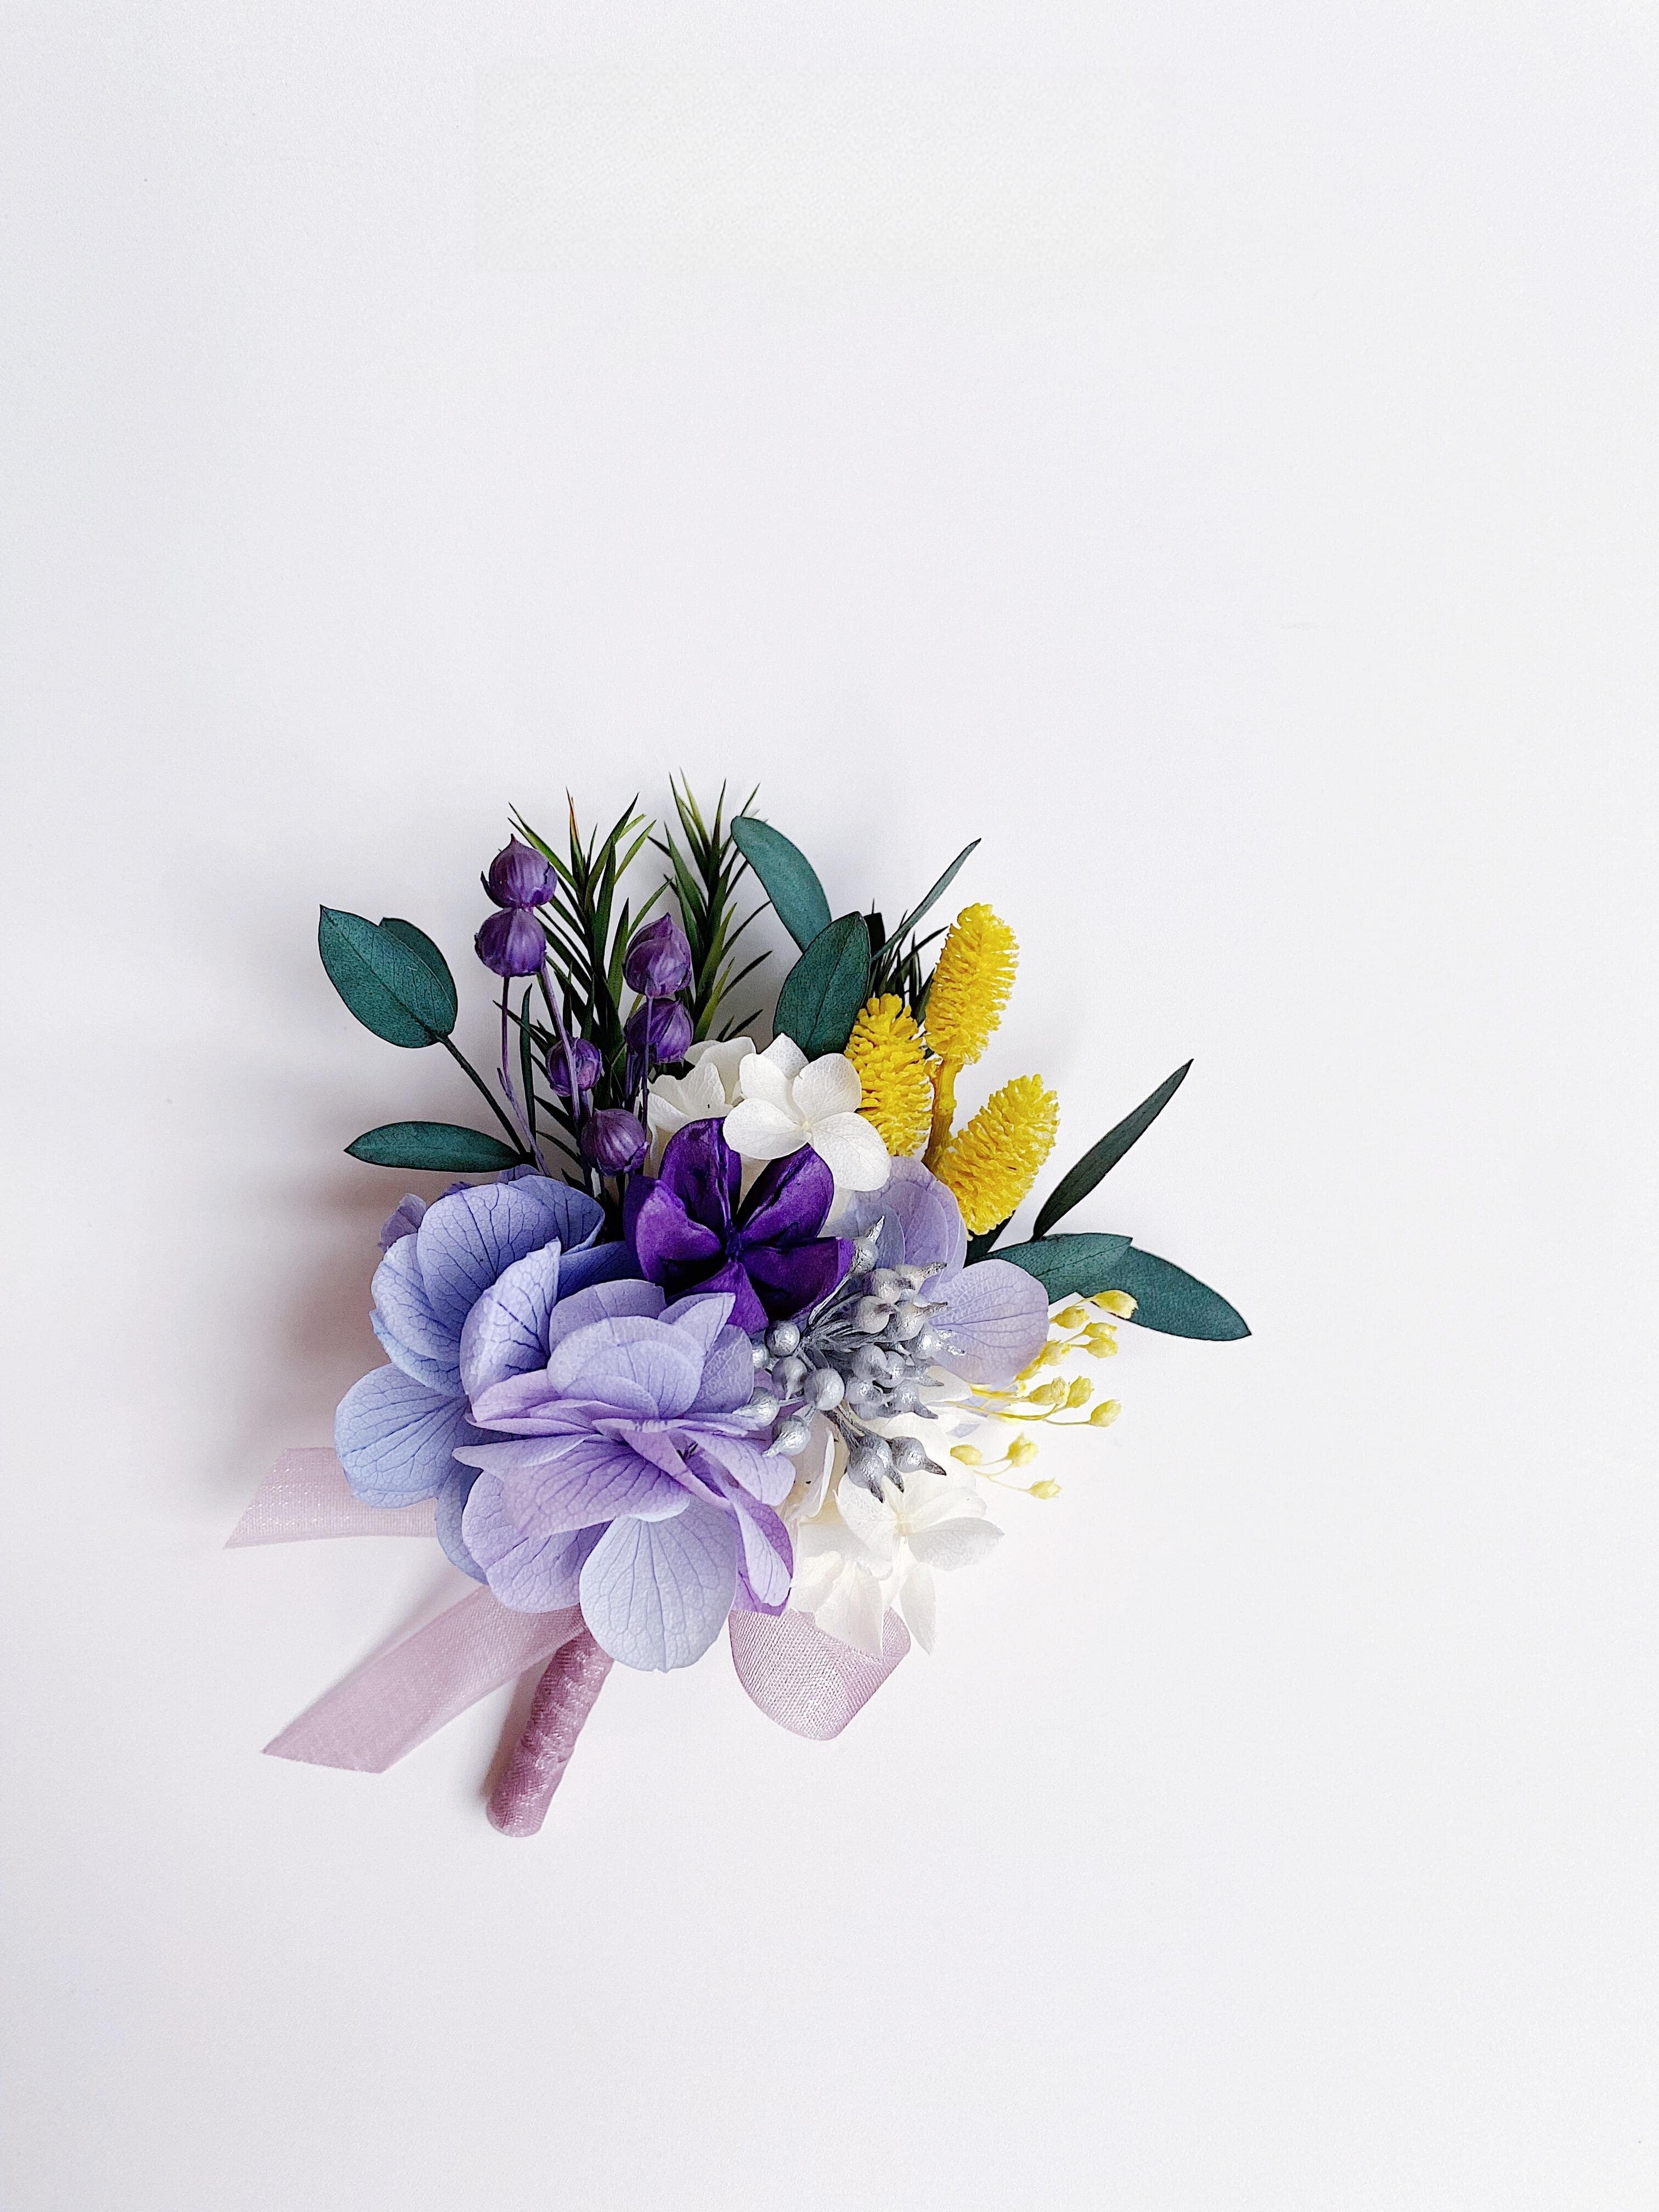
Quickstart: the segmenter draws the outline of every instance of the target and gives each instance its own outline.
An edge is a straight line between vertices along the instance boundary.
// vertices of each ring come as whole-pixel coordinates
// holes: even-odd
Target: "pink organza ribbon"
[[[483,1586],[471,1590],[436,1620],[370,1660],[318,1700],[264,1747],[274,1756],[359,1771],[382,1771],[488,1693],[538,1666],[544,1668],[523,1734],[490,1802],[490,1819],[503,1833],[525,1836],[538,1830],[611,1664],[587,1632],[579,1608],[540,1614],[512,1611]],[[804,1737],[826,1741],[843,1729],[907,1654],[910,1639],[896,1614],[887,1616],[879,1660],[824,1634],[804,1614],[788,1612],[777,1616],[734,1612],[727,1626],[735,1671],[747,1694],[774,1722]],[[432,1504],[386,1510],[354,1498],[334,1452],[319,1449],[286,1451],[228,1540],[228,1547],[348,1535],[435,1534]]]

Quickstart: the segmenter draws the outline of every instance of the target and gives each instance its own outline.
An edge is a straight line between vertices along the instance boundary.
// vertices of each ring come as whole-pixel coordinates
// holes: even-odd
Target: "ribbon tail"
[[[226,1548],[314,1539],[364,1535],[435,1536],[434,1504],[430,1499],[396,1509],[378,1507],[353,1495],[335,1451],[325,1447],[286,1450],[262,1484],[226,1543]]]
[[[584,1627],[579,1607],[533,1614],[507,1609],[485,1587],[472,1590],[425,1627],[368,1662],[326,1693],[264,1747],[270,1756],[362,1771],[383,1771],[484,1696],[550,1658]]]
[[[897,1613],[890,1611],[884,1618],[882,1654],[879,1661],[820,1630],[810,1617],[794,1610],[772,1615],[733,1610],[727,1629],[735,1669],[744,1691],[764,1714],[793,1734],[823,1741],[839,1735],[892,1673],[910,1648],[910,1638]]]

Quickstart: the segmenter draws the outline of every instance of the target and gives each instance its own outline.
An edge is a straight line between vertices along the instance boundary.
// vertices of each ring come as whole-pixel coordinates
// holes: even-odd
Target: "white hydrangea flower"
[[[879,1498],[843,1476],[818,1512],[795,1529],[796,1572],[790,1602],[811,1615],[820,1628],[873,1656],[880,1656],[884,1613],[896,1606],[917,1643],[931,1653],[936,1631],[935,1571],[953,1571],[982,1560],[1000,1540],[1002,1531],[985,1518],[985,1504],[968,1469],[955,1468],[939,1474],[921,1468],[906,1475],[902,1492],[889,1482]]]
[[[857,1112],[863,1091],[856,1069],[844,1054],[829,1054],[810,1062],[792,1039],[783,1036],[758,1055],[751,1051],[738,1068],[738,1101],[726,1116],[726,1139],[746,1163],[782,1159],[809,1143],[833,1173],[837,1204],[845,1193],[882,1189],[889,1179],[891,1158],[875,1127]]]
[[[695,1044],[685,1055],[691,1066],[685,1077],[659,1076],[650,1084],[647,1099],[647,1127],[651,1141],[648,1164],[653,1175],[659,1168],[662,1152],[669,1138],[679,1129],[698,1121],[726,1117],[739,1097],[738,1079],[741,1066],[756,1054],[751,1039],[743,1038]]]

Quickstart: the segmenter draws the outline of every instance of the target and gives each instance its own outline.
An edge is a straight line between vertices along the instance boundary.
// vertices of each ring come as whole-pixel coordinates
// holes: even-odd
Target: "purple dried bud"
[[[553,895],[556,881],[553,869],[542,855],[514,836],[495,858],[483,881],[486,892],[497,907],[504,908],[529,908],[546,902]]]
[[[677,1000],[654,997],[643,1000],[629,1017],[624,1030],[631,1060],[653,1067],[683,1060],[693,1042],[693,1026],[688,1012]]]
[[[520,977],[533,975],[539,969],[546,953],[546,943],[539,926],[529,911],[515,906],[489,916],[477,934],[474,946],[480,961],[495,974],[505,977]]]
[[[591,1091],[602,1073],[603,1062],[599,1048],[586,1038],[572,1038],[568,1059],[574,1065],[577,1089],[581,1091]],[[556,1039],[549,1047],[546,1056],[547,1071],[551,1085],[560,1096],[571,1097],[570,1077],[564,1046]]]
[[[634,991],[651,997],[665,998],[684,988],[692,979],[691,948],[679,923],[665,914],[635,932],[625,957],[623,970],[625,981]]]
[[[620,1175],[637,1167],[645,1157],[648,1141],[646,1130],[635,1115],[624,1109],[605,1109],[592,1114],[581,1126],[580,1146],[583,1157],[605,1175]]]

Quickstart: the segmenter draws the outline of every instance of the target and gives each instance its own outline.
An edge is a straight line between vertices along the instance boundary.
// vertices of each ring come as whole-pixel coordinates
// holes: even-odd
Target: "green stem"
[[[479,1091],[513,1142],[515,1151],[523,1152],[523,1134],[498,1104],[489,1086],[447,1036],[439,1040]]]

